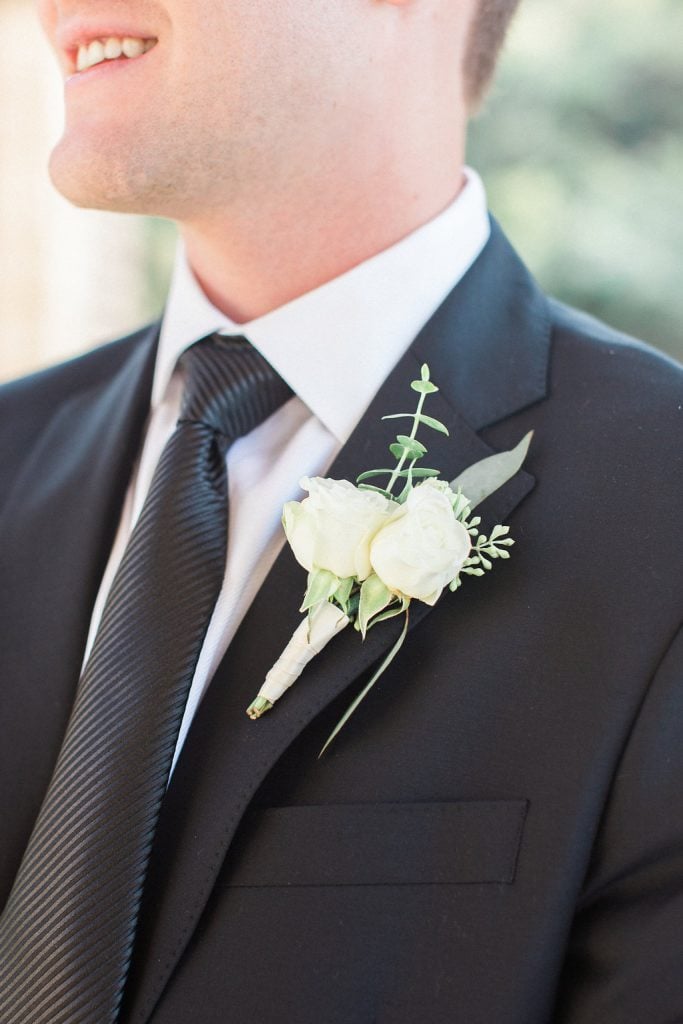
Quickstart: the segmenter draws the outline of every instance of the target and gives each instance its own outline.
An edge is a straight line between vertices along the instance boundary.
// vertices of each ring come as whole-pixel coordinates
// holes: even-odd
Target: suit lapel
[[[256,790],[284,751],[313,718],[382,657],[400,633],[401,620],[393,619],[370,631],[364,644],[353,630],[345,630],[313,662],[273,711],[254,724],[244,711],[300,620],[298,610],[306,575],[285,547],[246,616],[196,716],[164,802],[147,884],[123,1019],[138,1024],[147,1020],[198,922],[237,827]],[[381,424],[381,415],[410,409],[410,381],[417,378],[422,361],[428,362],[441,391],[430,398],[428,412],[448,425],[450,437],[428,431],[429,463],[448,479],[493,451],[475,432],[544,398],[548,355],[548,318],[543,298],[495,225],[492,236],[482,256],[433,317],[392,372],[330,470],[330,477],[354,479],[359,472],[387,464],[387,446],[393,439],[394,424]],[[535,482],[524,470],[482,506],[487,520],[504,522]],[[411,611],[411,628],[415,628],[430,609],[416,601]]]
[[[11,836],[5,831],[3,847],[8,853],[9,881],[13,876],[47,786],[62,738],[79,675],[93,602],[114,536],[119,513],[147,414],[157,330],[153,328],[142,335],[112,377],[79,392],[63,404],[42,435],[7,500],[0,525],[0,576],[3,586],[3,610],[0,619],[0,647],[3,651],[3,699],[13,711],[1,717],[13,734],[4,736],[0,745],[0,775],[18,780],[23,818],[9,814]],[[23,769],[24,750],[31,750],[30,773]],[[36,734],[42,738],[39,750],[31,740]],[[31,565],[38,567],[35,577],[26,572]]]

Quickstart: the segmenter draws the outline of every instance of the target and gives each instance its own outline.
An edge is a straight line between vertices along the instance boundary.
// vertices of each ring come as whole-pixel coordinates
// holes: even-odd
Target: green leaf
[[[428,364],[424,363],[421,367],[421,381],[429,381],[430,377],[430,373]]]
[[[411,384],[411,388],[418,393],[426,395],[437,392],[439,388],[429,381],[413,381]]]
[[[356,479],[356,483],[358,484],[367,479],[386,474],[391,475],[394,471],[391,469],[377,469],[375,470],[367,471],[360,474]]]
[[[354,625],[357,623],[357,615],[359,604],[360,592],[360,588],[356,586],[352,591],[348,602],[347,615],[350,619],[354,620]]]
[[[395,599],[395,595],[388,589],[384,582],[373,572],[361,585],[358,619],[361,633],[364,639],[371,619],[385,608]]]
[[[390,445],[390,452],[398,459],[405,456],[412,460],[421,458],[427,453],[427,448],[420,442],[406,435],[397,435],[397,443]]]
[[[351,592],[356,581],[355,577],[349,577],[341,580],[333,596],[335,600],[340,606],[348,616],[348,606]]]
[[[434,418],[421,413],[400,413],[383,416],[382,419],[387,420],[401,418],[407,418],[415,420],[440,432],[448,436],[449,432],[446,426],[438,420]]]
[[[418,440],[407,435],[397,435],[397,440],[400,444],[409,449],[413,449],[421,455],[426,454],[427,448],[420,442]]]
[[[414,468],[411,470],[405,469],[395,473],[398,478],[404,478],[410,475],[417,478],[436,477],[440,476],[440,470],[424,468]],[[389,469],[379,469],[377,470],[367,471],[359,475],[356,479],[356,483],[360,484],[367,479],[380,475],[391,474],[396,471]]]
[[[308,585],[300,611],[306,611],[327,600],[334,595],[341,582],[337,576],[328,570],[320,569],[313,569],[308,576]]]
[[[467,496],[472,509],[502,486],[518,472],[526,457],[533,434],[531,430],[514,449],[487,457],[464,470],[449,486],[455,491],[459,489]]]
[[[407,458],[414,461],[420,459],[426,454],[427,450],[419,441],[413,440],[410,445],[404,445]]]
[[[405,611],[409,603],[409,599],[404,599],[401,603],[391,606],[386,610],[382,612],[372,619],[368,626],[368,629],[372,628],[378,623],[389,619],[395,617]]]
[[[449,436],[448,428],[440,421],[433,417],[421,413],[416,417],[419,422],[439,432]]]
[[[407,633],[409,620],[409,612],[406,608],[405,624],[398,639],[388,654],[362,691],[352,702],[329,736],[318,754],[319,759],[367,694],[391,663],[403,644]]]
[[[490,536],[490,540],[492,541],[509,533],[510,527],[508,526],[504,526],[499,524],[493,527]]]
[[[409,477],[416,478],[437,477],[441,474],[439,470],[418,467],[407,470],[402,470],[396,474],[398,478],[405,478]]]
[[[361,490],[365,490],[370,491],[381,494],[387,498],[393,501],[393,496],[391,492],[385,489],[380,488],[366,483],[360,483],[358,489]]]
[[[454,516],[462,522],[467,521],[471,510],[468,499],[462,493],[458,493],[453,503]],[[475,527],[478,523],[474,522]]]

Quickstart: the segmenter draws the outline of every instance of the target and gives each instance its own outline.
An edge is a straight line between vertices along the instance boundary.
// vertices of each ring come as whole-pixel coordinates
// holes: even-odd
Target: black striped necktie
[[[55,770],[0,923],[0,1022],[11,1024],[109,1024],[117,1018],[134,940],[139,904],[153,838],[185,704],[204,636],[223,581],[227,538],[227,486],[224,455],[231,442],[255,428],[291,395],[291,391],[246,339],[211,336],[186,351],[179,362],[187,376],[181,417],[159,460],[149,492],[114,579],[91,653],[77,689],[75,702]]]

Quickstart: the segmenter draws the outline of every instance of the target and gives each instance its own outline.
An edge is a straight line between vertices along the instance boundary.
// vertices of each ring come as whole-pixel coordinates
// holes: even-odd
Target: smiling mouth
[[[72,71],[76,73],[81,73],[107,61],[128,60],[134,60],[144,55],[156,45],[158,40],[154,38],[124,37],[108,37],[93,40],[87,44],[83,44],[69,54]]]

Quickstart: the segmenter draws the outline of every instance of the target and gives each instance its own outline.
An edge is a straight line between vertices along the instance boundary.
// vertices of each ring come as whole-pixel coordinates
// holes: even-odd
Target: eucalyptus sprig
[[[430,379],[429,365],[423,364],[421,368],[421,378],[411,382],[411,388],[420,395],[416,411],[412,413],[399,413],[383,416],[383,420],[407,418],[413,421],[410,434],[398,434],[395,441],[389,447],[389,451],[397,459],[397,465],[392,469],[383,468],[367,471],[359,475],[356,480],[359,489],[371,490],[382,494],[386,497],[399,503],[404,503],[413,485],[413,480],[439,476],[440,470],[415,466],[427,453],[427,447],[416,438],[419,426],[423,425],[448,436],[449,432],[446,426],[438,420],[422,412],[427,395],[438,392],[438,388]],[[390,477],[385,489],[364,482],[367,480],[384,474]],[[397,497],[392,493],[398,480],[406,480],[403,489]]]

